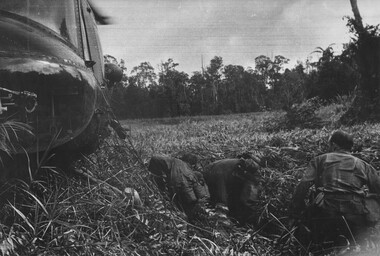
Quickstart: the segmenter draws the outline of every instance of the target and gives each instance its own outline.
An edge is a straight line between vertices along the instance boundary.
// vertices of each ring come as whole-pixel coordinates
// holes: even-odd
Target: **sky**
[[[353,16],[349,0],[91,0],[101,10],[102,14],[111,18],[112,25],[103,25],[98,27],[104,54],[108,54],[125,61],[128,73],[136,66],[143,62],[149,62],[157,71],[159,64],[172,58],[175,63],[179,63],[177,70],[186,72],[190,75],[195,71],[201,71],[202,66],[207,67],[214,56],[222,56],[224,65],[240,65],[245,68],[254,67],[254,59],[261,54],[272,58],[278,54],[290,59],[290,66],[294,66],[298,60],[303,62],[309,57],[317,59],[318,55],[312,52],[318,47],[325,48],[332,44],[338,53],[344,43],[350,42],[350,35],[343,16]],[[376,25],[380,23],[380,0],[358,0],[358,5],[364,24]]]

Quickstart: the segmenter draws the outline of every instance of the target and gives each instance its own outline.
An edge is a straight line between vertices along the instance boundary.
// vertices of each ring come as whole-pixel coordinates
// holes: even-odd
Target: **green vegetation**
[[[19,255],[287,255],[304,255],[319,248],[302,248],[293,237],[289,226],[287,209],[294,189],[308,162],[313,156],[326,150],[328,137],[333,128],[330,124],[332,120],[323,119],[324,128],[310,128],[281,129],[279,124],[275,132],[268,132],[265,124],[277,122],[286,117],[285,112],[263,112],[248,114],[167,119],[143,119],[123,122],[124,127],[131,128],[127,141],[120,141],[113,133],[96,152],[76,162],[73,169],[85,172],[86,177],[67,170],[63,172],[56,168],[47,168],[44,175],[29,182],[15,182],[7,188],[7,193],[13,195],[1,206],[0,250],[2,254]],[[152,153],[175,155],[183,151],[191,152],[199,156],[203,166],[214,160],[235,156],[247,152],[260,156],[262,160],[263,188],[260,195],[261,202],[257,212],[260,217],[258,227],[224,226],[212,217],[207,223],[188,224],[186,216],[175,208],[168,198],[163,197],[151,181],[146,165]],[[380,168],[377,146],[380,142],[379,124],[365,124],[342,128],[356,135],[355,147],[357,155]],[[130,197],[119,193],[127,187],[136,188],[144,204],[142,208],[134,207]],[[359,252],[374,252],[379,245],[379,235],[373,234],[374,243],[361,248]],[[315,110],[316,114],[335,113],[340,107],[337,101],[329,110],[324,106]],[[105,182],[93,182],[97,179]]]

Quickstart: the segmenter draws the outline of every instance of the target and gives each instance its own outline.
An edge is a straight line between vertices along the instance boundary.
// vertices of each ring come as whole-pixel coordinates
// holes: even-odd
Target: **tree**
[[[137,86],[141,88],[145,88],[150,86],[154,86],[157,82],[156,83],[157,76],[154,70],[154,69],[149,62],[143,62],[138,66],[137,66],[132,69],[129,81],[131,84],[135,84]]]
[[[272,62],[269,57],[262,55],[261,55],[255,58],[255,70],[262,78],[262,80],[265,86],[270,87],[270,74],[269,70],[271,69],[272,63]]]
[[[242,88],[244,68],[242,66],[232,65],[226,65],[223,70],[224,78],[218,90],[219,98],[218,113],[228,113],[232,112],[235,113],[240,112],[240,108],[241,104],[240,98]]]
[[[280,55],[275,56],[273,62],[269,57],[262,55],[261,55],[255,58],[255,68],[258,74],[260,74],[263,78],[263,80],[268,88],[272,88],[275,85],[279,78],[280,71],[284,70],[283,69],[283,65],[288,63],[289,59],[285,58],[284,56]]]
[[[315,65],[317,68],[328,62],[331,62],[334,58],[334,51],[332,47],[333,44],[331,44],[325,49],[324,49],[321,47],[317,47],[316,50],[313,51],[313,53],[317,53],[321,54],[321,56],[318,61]]]
[[[352,56],[347,55],[345,50],[341,55],[334,56],[334,49],[330,45],[325,49],[319,47],[313,52],[317,52],[321,54],[321,56],[317,62],[313,63],[315,68],[309,75],[309,78],[306,83],[307,91],[307,97],[309,98],[318,97],[328,101],[334,99],[339,95],[341,96],[350,94],[354,89],[358,81],[358,74],[352,64]]]
[[[190,106],[188,96],[188,81],[189,79],[186,73],[178,71],[174,68],[180,64],[174,62],[172,59],[167,59],[169,60],[161,64],[159,76],[159,85],[163,87],[165,95],[170,112],[170,116],[175,116],[186,115],[190,114]]]
[[[301,103],[305,98],[305,85],[304,87],[306,75],[304,72],[303,64],[299,63],[295,68],[291,70],[287,69],[281,77],[281,84],[278,101],[279,101],[280,107],[286,110],[289,110],[293,104]]]
[[[219,103],[217,102],[219,101],[218,96],[218,90],[221,84],[222,71],[223,65],[223,61],[222,57],[218,56],[215,56],[212,60],[211,58],[210,64],[206,69],[205,75],[206,83],[205,98],[206,102],[208,102],[207,106],[205,106],[206,109],[208,114],[215,113]]]
[[[130,84],[124,89],[123,101],[125,110],[123,110],[124,114],[124,118],[145,118],[151,116],[150,107],[150,101],[148,88],[140,87],[135,84]]]
[[[189,98],[190,102],[191,114],[202,114],[206,113],[206,104],[204,94],[205,94],[206,82],[204,75],[200,72],[194,72],[192,76],[189,81]]]
[[[360,80],[356,94],[356,97],[350,109],[342,116],[341,121],[342,123],[349,124],[368,120],[371,121],[376,121],[380,120],[380,39],[378,26],[364,26],[362,20],[356,0],[350,0],[354,18],[348,18],[348,25],[351,31],[354,35],[354,42],[356,50],[355,57],[358,67],[360,75]]]
[[[283,69],[283,65],[287,64],[289,61],[290,60],[281,55],[277,55],[274,57],[274,61],[272,63],[272,69],[273,73],[278,73]]]
[[[248,99],[250,102],[250,111],[258,111],[266,108],[266,101],[267,89],[264,83],[260,82],[260,76],[251,68],[249,67],[245,70],[244,75],[244,83],[246,87],[245,97],[249,97]]]
[[[267,107],[273,108],[277,108],[282,105],[279,101],[281,82],[282,72],[284,64],[288,63],[289,59],[288,59],[281,55],[274,56],[273,62],[269,57],[263,55],[259,55],[255,60],[255,68],[256,74],[260,75],[260,80],[264,85],[266,89],[265,96],[266,96],[265,103],[266,108]]]
[[[287,64],[289,61],[290,60],[284,57],[285,56],[277,55],[271,63],[269,70],[269,75],[271,88],[274,93],[274,94],[278,94],[281,84],[279,82],[281,78],[282,74],[280,73],[283,69],[283,65]]]

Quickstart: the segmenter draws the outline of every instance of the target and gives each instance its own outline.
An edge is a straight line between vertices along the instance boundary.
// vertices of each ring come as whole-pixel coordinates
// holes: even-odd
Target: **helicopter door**
[[[87,67],[92,67],[95,76],[99,83],[99,84],[103,84],[104,72],[104,59],[99,38],[95,19],[91,8],[87,0],[83,0],[81,3],[81,14],[83,26],[82,25],[83,34],[84,56],[85,62]]]

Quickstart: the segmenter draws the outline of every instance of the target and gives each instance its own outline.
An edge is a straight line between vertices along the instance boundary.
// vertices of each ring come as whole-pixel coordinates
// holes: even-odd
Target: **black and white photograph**
[[[331,256],[335,255],[364,256],[380,255],[380,1],[372,0],[52,0],[0,0],[0,255],[21,256],[31,255],[200,256],[204,255],[237,256],[263,255],[270,256]]]

